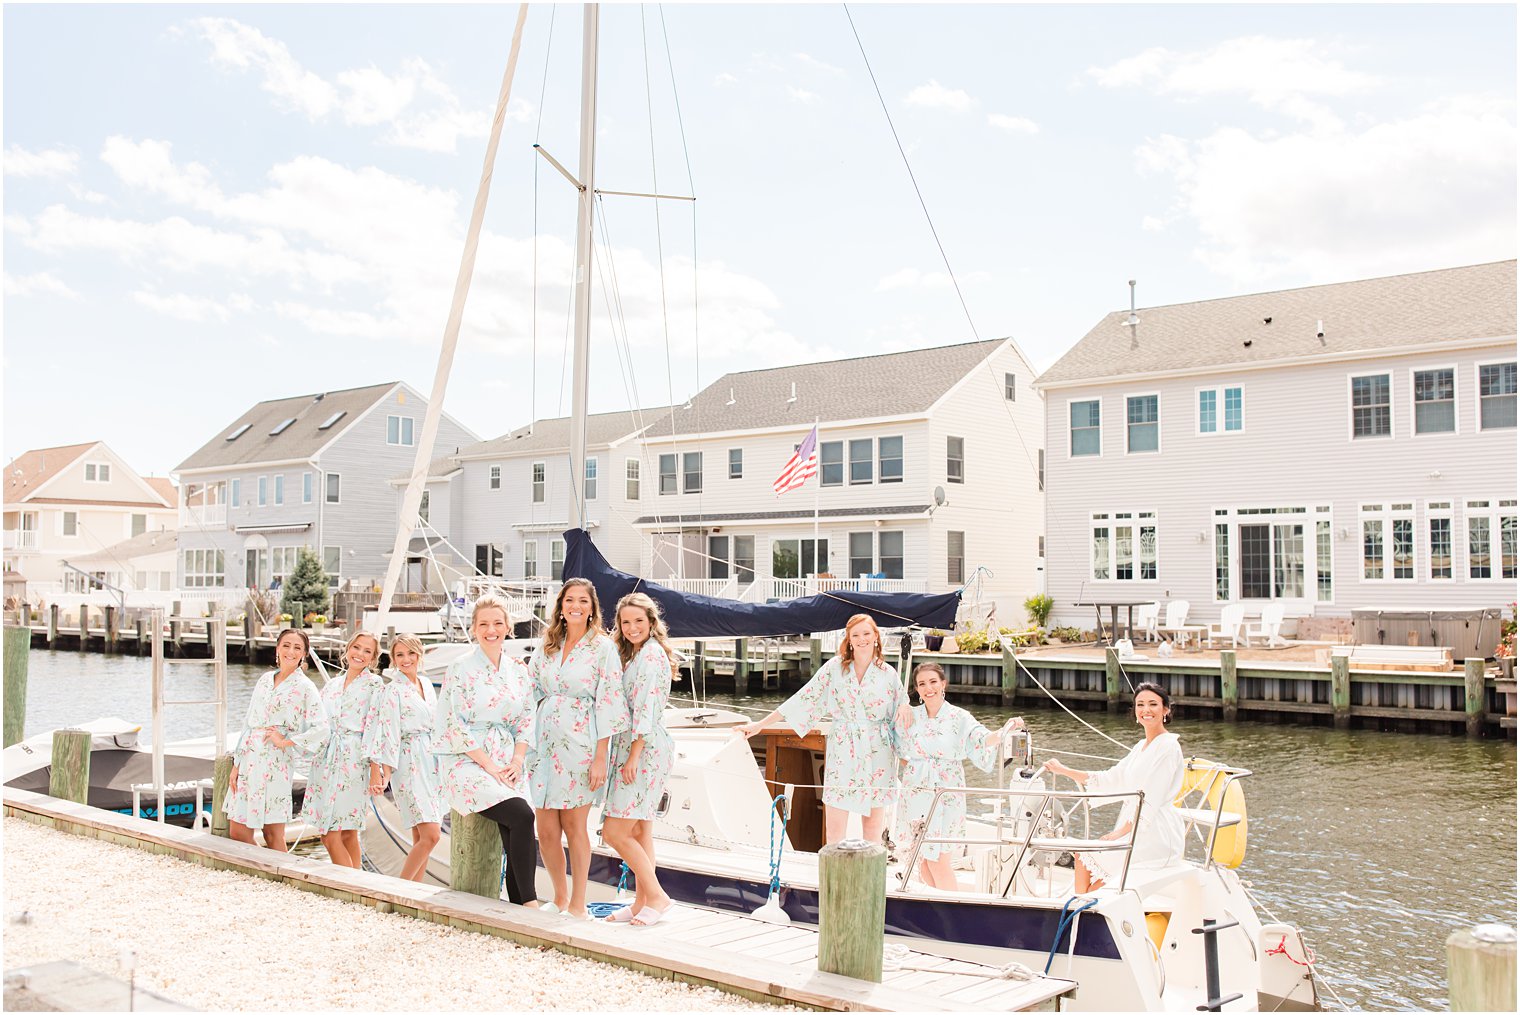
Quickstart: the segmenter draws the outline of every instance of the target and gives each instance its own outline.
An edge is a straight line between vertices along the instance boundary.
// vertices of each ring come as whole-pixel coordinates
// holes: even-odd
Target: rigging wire
[[[530,433],[537,419],[537,368],[539,259],[538,252],[539,230],[539,180],[540,158],[533,157],[533,241],[531,337]],[[550,5],[550,22],[548,31],[534,139],[535,147],[540,143],[549,71],[552,54],[552,44],[557,5]]]

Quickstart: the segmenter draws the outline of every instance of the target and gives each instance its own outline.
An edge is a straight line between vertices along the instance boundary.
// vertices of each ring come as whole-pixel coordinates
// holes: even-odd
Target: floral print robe
[[[287,824],[292,818],[292,763],[297,753],[310,754],[324,743],[327,725],[320,694],[311,680],[297,670],[275,685],[276,671],[269,671],[256,683],[246,716],[245,727],[231,753],[239,775],[237,788],[224,799],[223,809],[230,819],[255,830],[267,824]],[[273,746],[260,731],[266,727],[275,727],[286,737],[296,741],[295,746],[280,749]]]
[[[614,736],[610,750],[607,795],[603,816],[640,820],[653,819],[674,762],[674,743],[663,722],[663,714],[668,700],[672,677],[671,659],[662,646],[651,637],[623,669],[622,688],[630,718],[630,728]],[[633,741],[640,737],[644,738],[634,782],[624,785],[619,769],[629,759]]]
[[[369,762],[377,760],[376,741],[380,726],[379,713],[385,686],[384,679],[366,670],[345,688],[346,674],[334,674],[321,691],[322,705],[329,722],[325,745],[314,762],[304,801],[303,819],[320,833],[342,830],[358,830],[365,826],[369,805]]]
[[[568,809],[596,803],[602,793],[591,790],[589,774],[597,742],[628,728],[628,708],[623,688],[621,661],[613,641],[600,631],[590,631],[572,649],[562,665],[562,647],[546,655],[541,645],[529,662],[536,706],[537,759],[531,777],[532,804],[539,809]]]
[[[860,680],[855,677],[853,664],[842,664],[837,655],[824,664],[807,683],[777,709],[782,719],[803,737],[827,715],[834,720],[827,739],[823,803],[867,816],[872,809],[892,805],[897,761],[893,744],[893,727],[899,707],[907,702],[906,691],[894,668],[874,660]]]
[[[450,666],[437,701],[433,751],[438,755],[443,802],[460,813],[476,813],[515,796],[527,800],[528,772],[534,760],[534,703],[531,678],[525,664],[503,652],[499,666],[493,665],[479,646],[472,655]],[[500,768],[511,762],[518,742],[527,744],[522,774],[515,788],[501,784],[466,754],[480,749]]]
[[[1173,803],[1181,788],[1185,767],[1178,734],[1163,732],[1148,744],[1143,737],[1117,765],[1105,771],[1090,773],[1084,788],[1088,793],[1145,792],[1130,864],[1130,870],[1163,867],[1182,858],[1185,844],[1185,825]],[[1119,874],[1123,872],[1123,853],[1118,850],[1079,854],[1094,879],[1102,879],[1111,887],[1117,887]],[[1126,798],[1118,826],[1134,819],[1135,799]]]
[[[962,708],[942,701],[937,715],[931,718],[923,705],[913,708],[914,721],[907,731],[896,733],[895,741],[898,757],[908,762],[902,778],[902,796],[898,804],[894,840],[903,847],[912,841],[912,824],[928,817],[937,787],[964,787],[963,762],[968,759],[984,771],[991,771],[996,761],[997,743],[988,744],[990,731]],[[948,794],[941,796],[925,835],[931,839],[965,836],[966,799],[964,794]],[[959,853],[959,847],[925,842],[919,856],[933,861],[946,853]]]
[[[391,790],[404,827],[411,828],[423,822],[440,823],[442,808],[438,758],[433,752],[432,741],[437,697],[429,679],[420,679],[420,694],[405,675],[398,675],[386,685],[381,699],[375,749],[378,761],[392,769]]]

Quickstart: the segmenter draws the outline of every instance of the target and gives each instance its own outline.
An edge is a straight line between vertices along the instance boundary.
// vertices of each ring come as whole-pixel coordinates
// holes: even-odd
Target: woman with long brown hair
[[[322,705],[330,726],[324,750],[313,763],[303,806],[303,818],[318,834],[333,863],[358,869],[361,855],[360,833],[369,811],[369,796],[383,792],[383,769],[378,759],[377,740],[380,724],[380,707],[385,685],[383,679],[370,669],[380,653],[376,636],[360,630],[350,638],[343,653],[347,668],[341,677],[333,676],[322,689]]]
[[[436,699],[431,681],[418,673],[424,652],[423,642],[414,634],[400,633],[391,637],[390,654],[396,675],[386,686],[381,706],[377,752],[382,763],[384,779],[391,782],[393,796],[402,825],[411,831],[413,842],[399,877],[421,882],[432,850],[440,840],[443,805],[439,783],[438,760],[433,751]]]

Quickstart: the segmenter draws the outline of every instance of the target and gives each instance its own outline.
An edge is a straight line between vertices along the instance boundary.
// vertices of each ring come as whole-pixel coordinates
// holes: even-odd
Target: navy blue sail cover
[[[589,579],[596,588],[608,624],[613,623],[612,609],[623,596],[636,590],[647,594],[657,602],[673,637],[753,637],[806,634],[843,628],[849,617],[859,613],[869,614],[883,627],[919,626],[952,628],[961,599],[961,591],[939,594],[837,591],[764,604],[746,603],[728,599],[678,592],[610,567],[585,530],[571,529],[563,533],[566,545],[563,576]]]

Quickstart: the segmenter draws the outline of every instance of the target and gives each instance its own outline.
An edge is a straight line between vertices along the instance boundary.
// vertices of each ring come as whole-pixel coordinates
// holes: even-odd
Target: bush
[[[1036,627],[1045,627],[1054,604],[1052,597],[1046,594],[1037,594],[1026,598],[1023,604],[1027,614]]]
[[[963,631],[954,636],[962,653],[986,652],[989,647],[989,639],[986,630]]]
[[[1049,633],[1051,637],[1059,639],[1063,642],[1072,643],[1083,641],[1083,633],[1079,628],[1072,626],[1065,626],[1051,629]]]
[[[329,579],[316,552],[306,547],[299,549],[296,565],[284,581],[281,603],[282,610],[293,615],[302,610],[325,614],[330,607]]]

